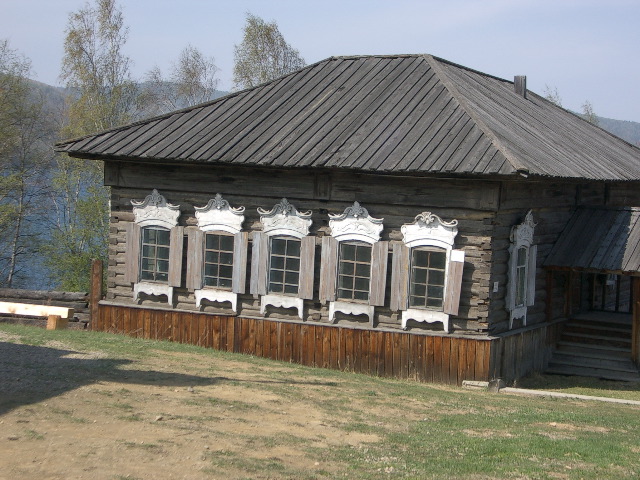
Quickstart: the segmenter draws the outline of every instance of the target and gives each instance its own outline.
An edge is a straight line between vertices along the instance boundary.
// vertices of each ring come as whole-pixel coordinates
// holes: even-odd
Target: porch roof
[[[612,273],[623,273],[640,275],[640,208],[622,207],[618,208],[594,207],[585,207],[577,210],[570,220],[545,261],[544,266],[552,268],[571,268]]]

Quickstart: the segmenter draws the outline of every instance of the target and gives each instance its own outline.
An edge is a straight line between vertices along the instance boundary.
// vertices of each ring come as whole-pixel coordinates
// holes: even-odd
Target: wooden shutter
[[[248,242],[248,232],[240,232],[235,234],[234,243],[232,289],[233,293],[244,294],[246,287],[246,271]]]
[[[516,269],[517,261],[516,257],[517,251],[516,246],[512,244],[509,248],[509,260],[508,265],[507,286],[506,299],[505,297],[506,309],[509,311],[513,311],[515,308],[515,304],[516,276]]]
[[[393,311],[406,310],[408,306],[408,290],[410,263],[409,259],[410,253],[410,249],[402,243],[394,243],[393,247],[392,268],[390,308]]]
[[[267,292],[267,265],[269,257],[268,236],[261,232],[253,232],[251,273],[250,284],[250,294],[265,295]]]
[[[530,306],[534,305],[535,299],[535,293],[536,289],[535,284],[536,279],[537,255],[537,245],[533,245],[529,247],[528,255],[527,276],[526,306]]]
[[[132,283],[138,283],[140,260],[141,234],[141,228],[135,223],[128,223],[126,226],[126,240],[125,263],[125,282]]]
[[[464,264],[464,260],[465,254],[463,250],[452,250],[450,253],[450,258],[448,268],[448,274],[445,289],[445,296],[443,306],[444,313],[452,315],[457,315],[459,310],[459,304]]]
[[[187,275],[186,286],[189,291],[193,291],[197,289],[201,289],[203,284],[204,252],[204,233],[199,228],[187,228],[188,242]]]
[[[299,280],[299,288],[298,297],[304,299],[313,299],[314,272],[315,250],[315,236],[306,236],[301,239],[300,263]]]
[[[169,261],[168,282],[169,286],[176,287],[180,287],[182,278],[182,263],[183,243],[184,227],[180,226],[172,228],[170,232],[170,244]]]
[[[338,254],[338,242],[331,236],[322,236],[320,277],[319,296],[321,302],[331,301],[335,300],[336,294],[336,285]]]
[[[370,305],[379,306],[383,306],[385,301],[386,278],[387,274],[388,252],[388,241],[379,241],[372,245],[371,271],[370,280],[369,303]]]

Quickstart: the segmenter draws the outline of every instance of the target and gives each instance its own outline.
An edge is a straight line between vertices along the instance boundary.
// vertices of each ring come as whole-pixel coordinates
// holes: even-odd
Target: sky
[[[214,57],[218,69],[219,89],[229,91],[233,88],[232,76],[234,45],[240,44],[247,12],[276,23],[287,42],[298,50],[308,65],[332,56],[427,53],[511,81],[515,75],[527,75],[527,89],[543,95],[550,89],[557,91],[565,108],[578,111],[587,100],[599,116],[640,122],[640,64],[638,57],[640,42],[640,0],[269,0],[118,0],[130,33],[124,50],[132,60],[132,77],[139,80],[156,65],[166,75],[186,45],[192,45],[209,57]],[[65,32],[70,14],[88,3],[84,0],[0,0],[0,40],[8,39],[10,46],[31,60],[34,79],[52,85],[60,85],[59,77]]]

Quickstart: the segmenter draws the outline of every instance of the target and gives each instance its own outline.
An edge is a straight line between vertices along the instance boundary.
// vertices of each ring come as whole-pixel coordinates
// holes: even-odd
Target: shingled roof
[[[640,180],[640,150],[529,91],[525,97],[515,92],[513,82],[478,72],[429,55],[383,56],[332,57],[270,82],[199,105],[104,132],[56,144],[56,149],[80,158],[182,163],[214,163],[284,167],[351,169],[362,171],[407,174],[526,175],[603,180]]]

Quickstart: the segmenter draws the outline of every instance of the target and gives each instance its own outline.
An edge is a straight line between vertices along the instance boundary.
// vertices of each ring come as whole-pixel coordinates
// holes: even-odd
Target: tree
[[[189,45],[182,50],[177,62],[172,64],[172,68],[168,79],[164,77],[159,67],[155,67],[147,73],[145,85],[141,98],[141,107],[146,115],[152,115],[166,113],[178,109],[203,103],[214,99],[219,80],[216,76],[218,70],[213,57],[206,57],[195,47]]]
[[[114,0],[96,0],[95,6],[87,4],[77,12],[70,14],[66,31],[61,77],[71,93],[68,99],[68,122],[62,129],[62,136],[66,138],[79,136],[114,127],[131,121],[135,115],[137,88],[130,76],[130,60],[123,52],[129,30],[124,25],[122,13]],[[97,162],[89,162],[61,155],[57,159],[57,172],[52,182],[56,190],[53,202],[56,212],[46,259],[52,276],[62,289],[87,291],[90,284],[90,265],[93,258],[107,259],[109,215],[109,190],[102,186],[102,165]]]
[[[556,105],[560,107],[562,107],[562,100],[556,87],[549,87],[551,86],[545,84],[544,95],[545,98]]]
[[[598,125],[599,121],[594,111],[591,103],[586,99],[581,107],[582,111],[583,118],[590,123],[594,125]]]
[[[44,233],[39,221],[46,212],[45,203],[49,189],[50,170],[52,155],[51,145],[54,137],[51,119],[47,111],[43,100],[28,79],[30,72],[30,61],[9,47],[8,40],[0,41],[0,233],[0,284],[7,287],[22,286],[19,282],[24,279],[24,273],[34,262]]]
[[[305,66],[305,62],[297,50],[288,44],[280,32],[275,21],[269,23],[248,12],[242,42],[234,47],[234,63],[233,78],[236,89],[250,88],[260,84],[287,74]]]

